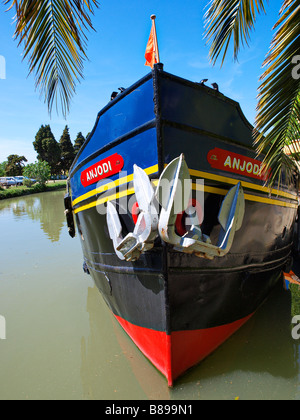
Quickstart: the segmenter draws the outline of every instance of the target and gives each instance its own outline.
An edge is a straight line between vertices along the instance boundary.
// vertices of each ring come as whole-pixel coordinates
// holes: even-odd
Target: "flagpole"
[[[156,54],[156,58],[158,63],[160,62],[159,52],[157,39],[156,28],[155,22],[156,16],[157,15],[152,14],[151,16],[153,28],[154,41],[155,45]]]

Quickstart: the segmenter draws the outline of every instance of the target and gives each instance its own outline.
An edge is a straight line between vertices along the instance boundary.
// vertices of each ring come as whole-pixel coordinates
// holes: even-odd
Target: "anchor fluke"
[[[135,261],[140,257],[141,253],[150,249],[154,246],[154,241],[157,236],[158,214],[154,201],[155,197],[154,190],[150,180],[144,171],[136,165],[134,165],[134,179],[133,183],[136,197],[140,213],[139,213],[134,230],[127,234],[125,238],[122,237],[122,228],[119,216],[114,205],[110,202],[108,202],[107,211],[107,222],[111,238],[113,242],[114,248],[119,258],[129,261]]]
[[[230,251],[236,231],[240,229],[243,221],[245,210],[245,203],[243,189],[240,182],[230,189],[224,198],[219,211],[218,218],[221,227],[217,244],[213,244],[209,236],[205,235],[201,229],[203,218],[203,208],[197,209],[193,205],[192,192],[192,182],[190,178],[190,173],[183,154],[169,163],[162,173],[155,192],[145,171],[134,164],[134,190],[139,209],[139,214],[133,231],[122,237],[122,227],[119,216],[115,207],[110,201],[107,206],[107,220],[110,236],[117,254],[122,260],[135,261],[140,257],[141,253],[151,249],[158,234],[164,242],[173,245],[175,250],[186,253],[194,254],[198,257],[210,259],[224,256]],[[178,214],[186,213],[189,223],[185,222],[186,231],[179,233],[175,226]],[[158,202],[162,206],[158,214]]]

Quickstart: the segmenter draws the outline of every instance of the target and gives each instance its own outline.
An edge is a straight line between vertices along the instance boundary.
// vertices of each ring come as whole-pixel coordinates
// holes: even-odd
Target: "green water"
[[[294,340],[291,335],[291,317],[300,313],[299,286],[294,287],[293,294],[279,286],[251,320],[211,356],[176,382],[174,388],[168,389],[166,380],[143,356],[115,321],[89,276],[83,273],[81,248],[78,238],[72,239],[68,235],[64,218],[63,191],[28,196],[23,198],[0,201],[0,227],[1,237],[0,260],[0,314],[5,320],[5,339],[0,339],[0,400],[6,399],[147,400],[173,400],[236,399],[300,399],[300,339]]]

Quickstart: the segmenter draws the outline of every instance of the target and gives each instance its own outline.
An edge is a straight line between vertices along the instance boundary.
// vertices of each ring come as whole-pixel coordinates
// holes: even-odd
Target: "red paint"
[[[207,159],[212,168],[230,172],[241,175],[265,181],[269,175],[269,171],[264,171],[263,166],[261,161],[242,155],[218,148],[214,148],[208,152]]]
[[[132,207],[131,212],[134,223],[136,224],[137,222],[138,217],[139,213],[139,206],[137,202],[135,202]]]
[[[171,337],[164,332],[154,330],[134,325],[130,323],[122,318],[115,315],[116,318],[120,324],[133,341],[142,352],[164,376],[166,376],[168,380],[172,378],[170,353],[171,355]]]
[[[200,330],[187,331],[179,331],[171,333],[172,339],[172,370],[173,380],[175,379],[183,373],[189,368],[195,365],[205,358],[215,350],[223,343],[247,321],[252,315],[252,314],[242,319],[232,323],[212,328]]]
[[[86,187],[99,181],[102,179],[107,178],[111,176],[116,174],[121,171],[124,165],[124,161],[122,156],[116,153],[102,160],[82,171],[81,176],[81,182],[84,187]]]
[[[173,385],[174,380],[191,367],[197,364],[215,350],[245,323],[253,314],[242,319],[229,324],[207,329],[178,331],[172,332],[170,336],[164,332],[152,330],[134,325],[119,317],[115,316],[123,328],[142,352],[167,379],[169,387]]]
[[[182,236],[187,232],[185,225],[185,217],[186,215],[185,210],[184,212],[178,213],[175,224],[176,230],[179,235]],[[203,221],[204,215],[202,207],[198,201],[199,200],[194,199],[190,199],[189,204],[188,202],[188,207],[194,207],[196,210],[199,222],[200,226],[201,225]]]

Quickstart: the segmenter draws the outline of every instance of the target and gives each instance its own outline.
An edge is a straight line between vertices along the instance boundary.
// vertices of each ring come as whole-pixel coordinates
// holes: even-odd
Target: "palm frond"
[[[250,33],[254,26],[258,14],[265,11],[265,7],[264,7],[266,0],[212,0],[209,8],[205,16],[206,25],[205,35],[211,45],[210,50],[210,57],[214,64],[223,51],[222,61],[222,65],[226,55],[231,41],[233,41],[234,59],[236,59],[241,46],[247,45],[250,37]]]
[[[300,160],[300,154],[291,146],[300,140],[300,75],[294,74],[295,62],[294,58],[298,57],[300,62],[299,40],[300,36],[300,0],[285,0],[281,9],[279,19],[275,26],[276,31],[271,44],[269,52],[264,63],[266,69],[261,78],[262,82],[259,89],[257,112],[255,127],[256,131],[255,141],[257,153],[266,152],[264,161],[267,168],[270,168],[272,172],[271,183],[275,182],[276,177],[280,179],[285,170],[290,177],[295,169],[295,159]],[[283,148],[289,148],[293,157],[287,156]]]
[[[272,173],[268,183],[273,184],[276,180],[280,182],[283,176],[291,177],[296,169],[295,160],[300,160],[300,149],[297,145],[300,139],[299,127],[300,121],[300,51],[299,47],[300,27],[300,0],[284,0],[279,13],[279,18],[274,28],[276,32],[271,43],[270,50],[264,63],[266,69],[261,78],[262,82],[259,90],[256,121],[254,131],[254,144],[256,148],[257,154],[265,153],[264,165]],[[236,59],[241,46],[247,44],[258,13],[265,12],[264,0],[212,0],[206,16],[206,36],[211,43],[210,55],[214,64],[223,51],[222,64],[227,53],[231,41],[233,42],[234,58]],[[297,63],[299,72],[295,71]],[[286,152],[290,149],[289,157]]]
[[[83,76],[83,63],[86,58],[86,29],[93,29],[91,17],[94,12],[94,7],[98,7],[98,0],[45,0],[41,1],[31,0],[6,0],[5,3],[16,8],[16,25],[15,36],[24,47],[24,57],[29,59],[29,74],[34,73],[36,85],[48,106],[50,114],[55,102],[57,111],[60,105],[64,117],[68,113],[71,99],[75,92],[76,84]]]

